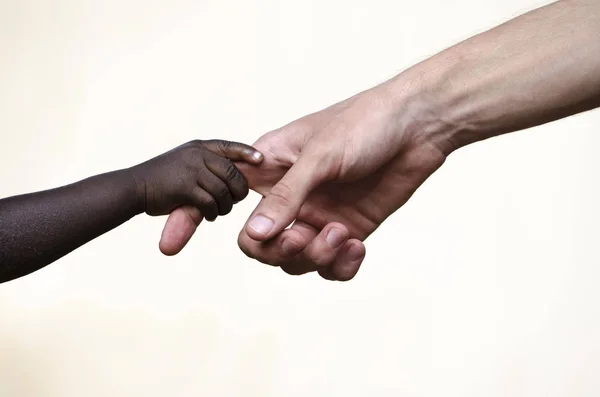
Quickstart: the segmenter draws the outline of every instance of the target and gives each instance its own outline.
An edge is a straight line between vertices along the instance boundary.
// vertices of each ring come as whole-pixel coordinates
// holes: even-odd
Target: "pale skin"
[[[250,257],[296,275],[317,271],[325,279],[345,281],[355,276],[365,256],[365,239],[406,202],[424,181],[443,164],[447,157],[463,146],[499,135],[546,123],[600,106],[600,2],[596,0],[563,0],[530,12],[454,46],[401,73],[393,79],[321,111],[307,116],[261,137],[254,146],[266,156],[259,168],[239,164],[251,188],[264,196],[239,235],[239,247]],[[202,218],[198,209],[186,206],[171,212],[159,245],[164,254],[172,255],[180,251],[191,237]]]

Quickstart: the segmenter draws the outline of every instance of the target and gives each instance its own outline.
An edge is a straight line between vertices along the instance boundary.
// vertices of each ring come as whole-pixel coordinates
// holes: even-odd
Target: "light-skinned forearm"
[[[384,85],[392,92],[397,91],[395,99],[399,113],[403,112],[415,122],[403,122],[421,131],[447,154],[462,146],[498,135],[535,126],[600,106],[600,0],[563,0],[527,13],[493,29],[473,37],[409,69]]]

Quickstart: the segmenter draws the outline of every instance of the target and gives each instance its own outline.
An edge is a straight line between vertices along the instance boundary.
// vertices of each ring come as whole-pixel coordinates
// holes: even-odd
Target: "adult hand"
[[[546,123],[600,106],[600,9],[599,1],[583,0],[563,0],[535,10],[463,42],[409,69],[390,81],[322,111],[306,117],[265,135],[254,146],[265,154],[265,162],[257,170],[240,165],[252,188],[265,196],[239,236],[239,245],[246,254],[263,262],[281,266],[286,271],[295,275],[316,269],[325,278],[343,280],[353,278],[364,255],[363,241],[391,214],[406,202],[413,193],[444,161],[447,155],[458,148],[480,140]],[[190,225],[187,215],[193,209],[172,212],[167,227]],[[179,250],[191,234],[174,238],[167,232],[162,241]]]
[[[317,270],[322,277],[333,280],[348,280],[354,277],[365,255],[364,240],[390,215],[406,202],[417,188],[444,162],[445,156],[436,142],[426,132],[403,123],[404,118],[396,117],[395,97],[391,96],[387,86],[383,85],[358,95],[324,110],[305,117],[260,138],[253,146],[265,155],[260,166],[237,164],[248,180],[250,188],[265,196],[238,237],[240,248],[249,256],[267,264],[279,266],[289,274],[301,274]],[[196,211],[188,206],[171,214],[166,230],[190,230],[189,216]],[[160,246],[171,246],[176,253],[189,238],[175,238],[172,233],[165,232]]]
[[[263,136],[254,144],[265,156],[265,161],[258,167],[239,166],[247,177],[251,188],[264,196],[239,236],[239,246],[249,256],[267,264],[278,265],[289,274],[301,274],[317,270],[326,279],[345,281],[354,277],[365,255],[364,241],[389,216],[404,204],[414,192],[445,160],[441,144],[422,130],[403,125],[395,114],[395,101],[385,85],[365,92],[317,113],[310,115]]]

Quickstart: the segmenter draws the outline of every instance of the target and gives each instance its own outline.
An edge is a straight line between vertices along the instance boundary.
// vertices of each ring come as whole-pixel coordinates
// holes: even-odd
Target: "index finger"
[[[260,164],[264,158],[263,154],[251,146],[242,143],[223,140],[208,140],[206,141],[201,141],[201,145],[208,150],[222,157],[228,158],[233,161],[244,161],[251,164]]]

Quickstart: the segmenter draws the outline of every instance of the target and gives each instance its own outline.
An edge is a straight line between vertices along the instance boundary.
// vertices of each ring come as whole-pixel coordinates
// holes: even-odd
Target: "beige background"
[[[0,396],[88,397],[103,396],[461,396],[597,396],[600,392],[600,255],[596,247],[598,232],[600,112],[595,112],[476,145],[456,153],[422,189],[368,241],[368,256],[357,279],[347,284],[325,282],[314,276],[295,278],[246,258],[237,248],[236,235],[259,198],[255,195],[236,207],[232,215],[200,229],[191,245],[177,258],[164,258],[156,247],[164,219],[140,217],[30,277],[0,286]],[[252,142],[265,132],[375,84],[455,42],[546,2],[533,0],[300,0],[118,0],[0,0],[0,196],[5,196],[58,186],[102,172],[133,165],[191,139],[217,137]]]

